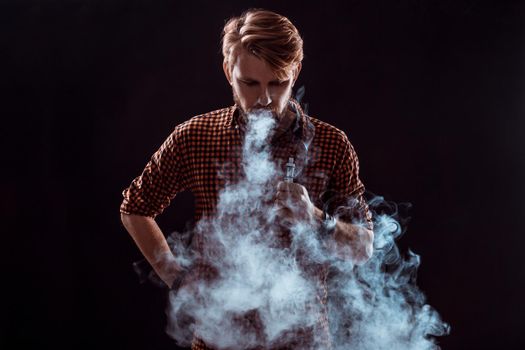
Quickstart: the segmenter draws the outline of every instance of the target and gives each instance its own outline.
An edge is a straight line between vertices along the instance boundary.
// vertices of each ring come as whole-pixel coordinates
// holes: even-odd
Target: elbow
[[[142,223],[146,221],[146,222],[154,220],[152,217],[145,216],[133,214],[128,214],[120,212],[120,218],[122,223],[126,229],[127,229],[134,225],[134,224],[138,224]]]
[[[131,220],[131,216],[130,214],[126,214],[121,212],[120,215],[120,219],[125,228],[126,227],[127,227]]]

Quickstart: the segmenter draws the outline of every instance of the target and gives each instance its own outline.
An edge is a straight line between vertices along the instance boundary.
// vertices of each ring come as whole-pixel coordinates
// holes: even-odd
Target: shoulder
[[[350,145],[350,142],[345,132],[338,128],[326,122],[320,120],[314,117],[308,116],[308,121],[313,125],[315,129],[314,138],[314,142],[321,143],[327,143],[343,147]]]
[[[217,130],[217,128],[225,125],[230,119],[234,110],[234,106],[230,106],[202,114],[197,115],[182,123],[177,126],[176,129],[183,130],[197,130],[208,129]]]
[[[198,136],[211,136],[217,133],[217,131],[227,125],[231,120],[234,110],[234,106],[230,106],[194,116],[180,124],[177,125],[170,136],[172,138],[176,140],[180,140],[187,137]]]
[[[175,149],[183,149],[189,145],[202,142],[210,139],[219,134],[218,131],[224,127],[231,118],[235,107],[234,106],[230,106],[202,114],[197,115],[175,126],[163,144],[162,148],[173,151]]]

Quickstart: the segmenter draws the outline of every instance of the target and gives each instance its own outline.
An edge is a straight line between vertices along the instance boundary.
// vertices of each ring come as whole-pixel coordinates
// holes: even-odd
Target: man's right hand
[[[153,218],[145,216],[129,214],[121,214],[121,219],[124,226],[127,230],[144,256],[153,268],[159,277],[170,289],[174,282],[183,270],[177,263],[172,253],[162,232]]]
[[[153,266],[154,269],[157,274],[164,282],[171,289],[174,283],[177,278],[182,277],[186,270],[179,266],[176,261],[175,258],[171,252],[166,252],[161,254],[160,253],[158,260]]]

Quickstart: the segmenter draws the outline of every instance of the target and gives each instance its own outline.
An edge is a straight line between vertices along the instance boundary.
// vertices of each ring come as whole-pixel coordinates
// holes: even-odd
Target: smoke
[[[194,232],[193,244],[202,244],[204,250],[183,249],[180,238],[172,237],[176,242],[175,253],[179,264],[191,270],[179,291],[170,292],[167,333],[183,346],[188,346],[195,335],[212,347],[229,349],[270,348],[293,344],[293,349],[325,349],[330,341],[333,349],[436,349],[432,336],[447,334],[448,328],[431,307],[425,304],[425,298],[415,284],[415,274],[420,258],[410,252],[408,259],[401,258],[394,241],[401,233],[401,226],[396,219],[396,212],[384,213],[385,202],[378,196],[369,203],[374,215],[375,253],[364,266],[357,267],[336,258],[326,250],[313,222],[302,222],[288,228],[289,244],[283,244],[282,235],[283,227],[278,224],[272,200],[277,182],[283,175],[282,170],[271,160],[269,142],[276,122],[270,112],[259,111],[248,116],[247,129],[242,151],[244,176],[240,182],[227,184],[220,194],[215,217],[204,219],[197,223]],[[318,274],[322,268],[329,272],[327,304],[319,302],[324,289]],[[205,277],[200,279],[191,278],[196,272]],[[328,313],[329,329],[322,319]]]
[[[386,202],[382,197],[377,196],[368,202],[374,218],[374,253],[371,259],[361,267],[353,268],[340,261],[336,261],[331,265],[333,274],[329,287],[330,292],[329,305],[334,349],[438,349],[433,337],[449,334],[449,326],[441,320],[438,313],[429,305],[425,304],[425,297],[416,284],[417,269],[420,263],[420,257],[409,250],[406,258],[402,256],[394,242],[403,232],[396,204]]]

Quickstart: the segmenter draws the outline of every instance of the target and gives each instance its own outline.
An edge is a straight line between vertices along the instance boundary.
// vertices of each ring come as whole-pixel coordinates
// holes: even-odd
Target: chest
[[[246,163],[251,162],[251,166],[258,168],[257,157],[246,159],[246,152],[243,148],[243,140],[240,132],[225,132],[220,130],[206,141],[195,142],[190,149],[189,156],[190,169],[187,169],[187,173],[190,178],[190,188],[196,197],[211,202],[216,202],[219,192],[230,184],[235,184],[244,179]],[[276,142],[262,151],[267,159],[274,165],[270,175],[271,181],[276,183],[283,180],[286,173],[286,165],[290,158],[294,158],[295,170],[294,182],[301,184],[307,189],[311,200],[315,203],[327,188],[334,165],[333,161],[323,156],[323,150],[314,143],[307,149],[300,141],[290,142],[284,141]],[[270,171],[261,164],[260,171]]]

